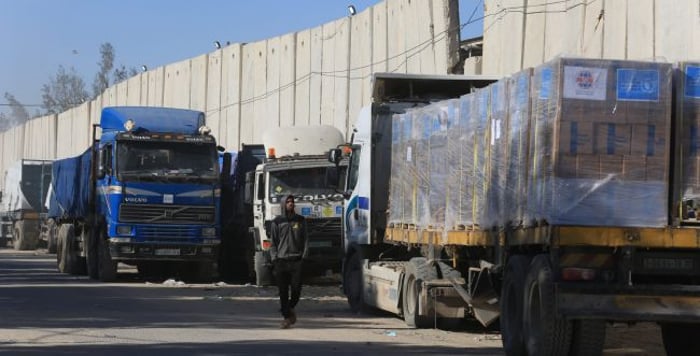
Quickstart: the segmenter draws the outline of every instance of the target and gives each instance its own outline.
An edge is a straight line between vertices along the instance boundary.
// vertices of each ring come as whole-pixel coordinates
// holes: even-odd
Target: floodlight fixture
[[[148,67],[146,65],[142,65],[141,68],[142,72],[144,72],[148,71]]]
[[[214,41],[213,43],[216,49],[220,49],[221,47],[221,45],[219,41]]]
[[[354,16],[356,13],[356,7],[355,9],[354,5],[349,5],[347,8],[350,16]]]

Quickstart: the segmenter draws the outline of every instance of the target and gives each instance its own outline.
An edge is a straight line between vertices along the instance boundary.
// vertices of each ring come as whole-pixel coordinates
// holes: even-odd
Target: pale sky
[[[9,92],[25,105],[32,117],[41,103],[41,87],[56,73],[59,66],[72,67],[81,75],[89,92],[98,67],[100,44],[110,41],[116,52],[115,66],[155,68],[213,51],[213,42],[247,43],[315,27],[348,15],[347,6],[353,4],[359,13],[380,0],[190,0],[0,0],[0,112],[9,113],[4,96],[4,92]],[[460,0],[460,24],[466,24],[473,12],[472,22],[462,29],[462,39],[480,36],[483,31],[483,0]]]

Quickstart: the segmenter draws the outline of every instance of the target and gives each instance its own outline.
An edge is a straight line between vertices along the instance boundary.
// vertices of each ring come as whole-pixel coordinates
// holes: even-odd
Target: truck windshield
[[[218,179],[218,162],[216,150],[213,145],[182,142],[142,142],[120,141],[117,147],[117,172],[120,180],[155,180],[178,181],[214,181]]]
[[[290,194],[303,200],[338,200],[342,199],[342,194],[337,194],[335,190],[327,185],[327,167],[315,167],[309,168],[290,169],[281,171],[271,171],[269,181],[269,195],[272,202],[277,202]]]

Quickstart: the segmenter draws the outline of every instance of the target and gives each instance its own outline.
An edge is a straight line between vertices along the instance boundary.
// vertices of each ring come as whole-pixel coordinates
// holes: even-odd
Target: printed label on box
[[[687,66],[685,73],[685,96],[691,98],[700,98],[700,66]]]
[[[552,72],[551,68],[543,68],[541,72],[541,80],[539,94],[539,99],[549,99],[551,91],[552,85]]]
[[[655,70],[621,69],[617,69],[617,99],[628,101],[658,101],[659,97],[659,72]]]
[[[601,101],[606,100],[607,76],[607,70],[603,68],[594,68],[570,66],[565,66],[564,71],[564,98],[574,99],[595,100]]]

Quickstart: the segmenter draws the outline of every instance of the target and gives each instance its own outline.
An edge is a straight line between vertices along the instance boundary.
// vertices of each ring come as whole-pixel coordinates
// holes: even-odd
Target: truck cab
[[[249,229],[255,248],[254,268],[258,285],[271,284],[269,252],[271,242],[269,228],[275,216],[283,214],[281,203],[289,194],[295,197],[296,212],[306,218],[309,236],[307,257],[305,261],[305,271],[311,273],[316,272],[339,271],[343,248],[341,233],[342,195],[327,183],[327,176],[335,169],[335,165],[327,160],[326,153],[329,147],[335,147],[344,141],[342,133],[330,126],[319,126],[312,129],[302,127],[282,128],[266,132],[263,138],[266,155],[265,161],[257,166],[254,172],[249,172],[246,189],[253,209],[253,226]]]

